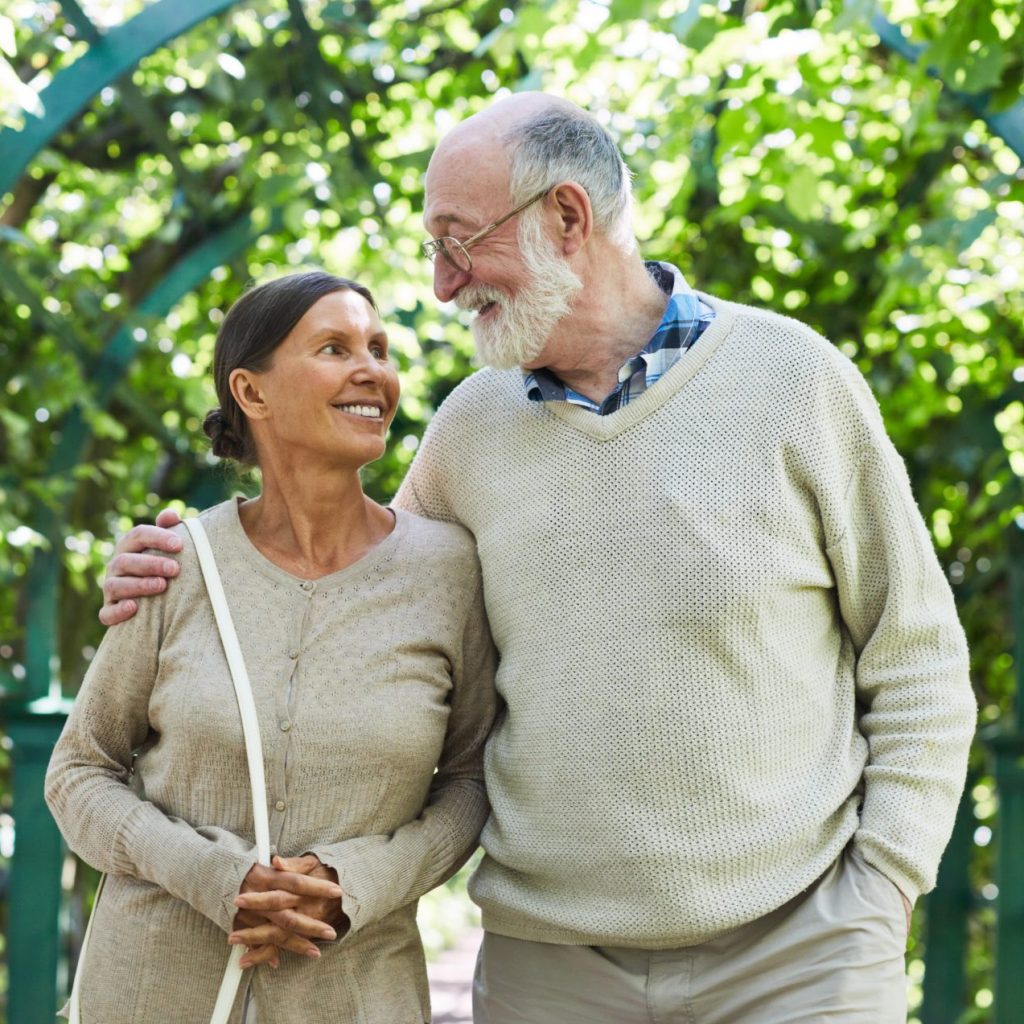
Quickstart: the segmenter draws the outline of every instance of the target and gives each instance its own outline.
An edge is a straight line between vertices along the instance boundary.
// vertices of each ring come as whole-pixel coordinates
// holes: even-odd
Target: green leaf
[[[821,207],[818,197],[819,179],[808,166],[800,166],[791,173],[785,188],[785,204],[794,215],[802,222],[820,217]]]

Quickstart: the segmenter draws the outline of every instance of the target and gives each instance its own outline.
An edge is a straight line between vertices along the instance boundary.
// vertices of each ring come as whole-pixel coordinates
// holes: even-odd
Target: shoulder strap
[[[194,543],[231,673],[242,722],[252,795],[255,834],[259,863],[270,865],[269,827],[262,748],[257,714],[247,671],[212,549],[203,526],[198,518],[183,520]],[[246,950],[241,946],[233,946],[211,1018],[211,1024],[227,1024],[243,972],[238,963]]]
[[[255,838],[260,863],[270,865],[270,842],[265,780],[260,733],[255,704],[246,667],[213,553],[204,528],[197,517],[183,521],[194,542],[229,666],[240,711],[248,764],[253,803]]]

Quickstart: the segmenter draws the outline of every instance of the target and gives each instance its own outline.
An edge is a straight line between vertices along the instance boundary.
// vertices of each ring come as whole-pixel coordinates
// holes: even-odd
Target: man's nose
[[[438,254],[433,263],[433,287],[436,298],[442,302],[447,302],[452,300],[458,292],[471,279],[471,273],[457,268],[442,255]]]

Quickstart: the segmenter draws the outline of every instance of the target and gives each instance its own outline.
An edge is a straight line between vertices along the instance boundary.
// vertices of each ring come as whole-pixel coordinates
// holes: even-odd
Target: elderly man
[[[477,539],[492,630],[502,656],[497,686],[507,706],[488,743],[486,769],[492,814],[480,838],[486,854],[469,886],[486,928],[474,986],[477,1024],[602,1024],[836,1021],[881,1024],[905,1020],[903,953],[912,900],[932,887],[962,787],[975,717],[963,633],[901,463],[862,376],[827,341],[796,321],[692,291],[673,265],[641,261],[630,227],[630,178],[611,139],[590,116],[563,99],[524,93],[504,100],[457,126],[438,146],[427,172],[425,218],[437,297],[470,311],[483,368],[457,388],[437,413],[395,502],[403,508],[466,525]],[[164,561],[135,553],[149,545],[171,550],[164,536],[144,526],[123,540],[113,571],[143,577]],[[131,613],[134,598],[165,583],[114,576],[106,583],[108,624]]]

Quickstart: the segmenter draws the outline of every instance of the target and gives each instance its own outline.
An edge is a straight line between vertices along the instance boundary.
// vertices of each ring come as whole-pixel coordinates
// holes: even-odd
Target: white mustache
[[[491,302],[501,302],[505,296],[493,289],[477,286],[471,286],[460,291],[454,300],[456,307],[461,310],[475,312]]]

